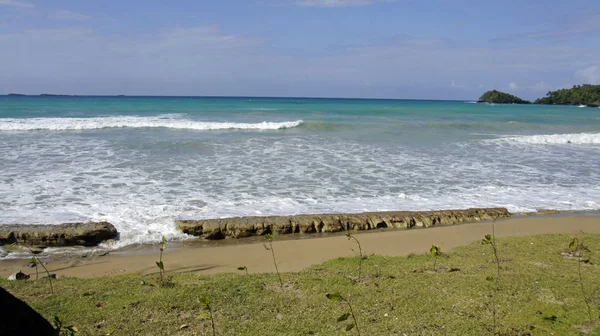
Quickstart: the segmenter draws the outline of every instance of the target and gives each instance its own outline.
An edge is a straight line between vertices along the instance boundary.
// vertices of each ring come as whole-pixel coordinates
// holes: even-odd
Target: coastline
[[[0,125],[4,151],[8,159],[3,161],[4,178],[8,183],[0,219],[1,224],[70,223],[90,220],[111,222],[120,234],[120,240],[102,245],[114,249],[129,245],[155,243],[164,235],[169,239],[187,239],[173,224],[174,219],[191,220],[247,216],[279,216],[333,212],[352,213],[365,211],[459,209],[474,207],[506,207],[513,212],[546,209],[576,209],[599,208],[600,189],[589,187],[600,183],[593,169],[598,148],[598,119],[581,109],[503,106],[498,111],[474,104],[417,101],[411,102],[290,99],[190,99],[186,101],[161,97],[136,98],[129,101],[98,98],[80,99],[66,98],[15,100],[3,105]],[[19,150],[32,143],[38,144],[29,151]],[[84,114],[70,114],[68,106]],[[39,161],[40,155],[51,159]]]
[[[246,239],[220,244],[206,244],[206,241],[195,240],[169,244],[163,258],[167,272],[189,272],[205,274],[236,272],[237,267],[246,266],[250,273],[265,273],[272,272],[272,265],[269,260],[270,256],[265,250],[260,239]],[[485,235],[491,233],[491,222],[485,222],[403,230],[378,230],[352,233],[360,240],[365,253],[387,256],[398,256],[424,252],[434,243],[440,245],[443,251],[475,242]],[[103,256],[98,255],[86,256],[51,256],[46,264],[49,270],[60,278],[67,277],[77,277],[84,278],[136,273],[146,275],[156,273],[155,260],[158,256],[157,246],[143,246],[138,248],[115,251]],[[282,272],[294,272],[335,258],[352,256],[351,246],[346,237],[340,234],[315,235],[315,234],[296,236],[290,239],[281,239],[287,235],[277,236],[273,244],[280,262],[279,267]],[[496,221],[496,237],[519,236],[565,233],[576,234],[580,232],[593,233],[600,233],[600,217],[597,212],[585,212],[584,214],[576,213],[544,215],[523,215]],[[20,270],[27,271],[23,259],[0,260],[0,276],[5,277]]]

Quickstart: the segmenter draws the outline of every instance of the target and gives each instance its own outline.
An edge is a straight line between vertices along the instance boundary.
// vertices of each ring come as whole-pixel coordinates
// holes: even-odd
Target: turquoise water
[[[0,97],[0,223],[53,223],[78,220],[106,220],[114,224],[122,234],[118,246],[155,240],[163,233],[172,238],[183,237],[174,229],[173,218],[207,218],[246,215],[276,215],[302,213],[437,209],[500,206],[513,211],[534,211],[541,208],[579,210],[600,208],[600,109],[556,106],[472,104],[468,102],[437,101],[274,98],[115,97]]]

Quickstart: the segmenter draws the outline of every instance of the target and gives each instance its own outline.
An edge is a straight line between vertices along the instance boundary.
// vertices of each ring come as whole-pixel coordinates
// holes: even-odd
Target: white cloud
[[[504,42],[524,40],[543,40],[560,41],[584,38],[586,38],[594,36],[600,32],[600,14],[587,14],[589,15],[575,16],[576,20],[560,25],[558,24],[554,25],[552,29],[541,31],[525,33],[520,33],[492,39],[492,41],[500,42]]]
[[[145,34],[121,36],[117,35],[100,35],[91,30],[75,28],[51,29],[31,29],[16,33],[0,35],[0,50],[11,50],[11,53],[0,53],[0,73],[8,77],[12,76],[17,77],[39,76],[43,78],[61,77],[74,78],[133,78],[137,80],[152,78],[219,78],[230,73],[242,70],[246,65],[244,60],[250,50],[262,42],[257,39],[224,33],[216,26],[199,26],[187,28],[167,29]]]
[[[517,90],[518,88],[518,87],[517,83],[513,82],[510,82],[508,85],[508,87],[512,90]]]
[[[36,6],[30,3],[13,0],[0,0],[0,6],[3,5],[16,7],[27,8],[31,8]]]
[[[57,28],[55,29],[28,29],[18,33],[0,35],[0,47],[11,46],[15,52],[18,52],[21,48],[28,49],[23,45],[12,44],[20,39],[21,39],[29,44],[33,48],[39,52],[43,52],[47,42],[55,43],[56,42],[65,42],[78,37],[84,37],[91,32],[76,28]],[[0,61],[4,59],[0,57]]]
[[[599,79],[600,79],[600,68],[596,65],[585,68],[577,70],[574,74],[574,78],[579,81],[582,81],[587,84],[597,84]]]
[[[467,85],[458,83],[454,80],[452,80],[450,86],[449,86],[450,88],[461,89],[468,89],[471,88]]]
[[[58,10],[60,11],[55,11],[50,13],[48,16],[53,19],[62,20],[69,20],[82,21],[86,20],[91,19],[91,16],[71,11],[65,10]]]
[[[548,45],[508,48],[465,47],[451,43],[422,43],[412,40],[392,41],[386,45],[373,45],[341,49],[308,55],[297,55],[278,51],[261,39],[227,32],[215,25],[157,30],[134,34],[107,34],[87,29],[32,29],[10,34],[0,34],[0,50],[11,50],[10,54],[0,52],[0,92],[31,91],[46,92],[50,90],[80,94],[192,94],[348,96],[420,98],[471,99],[481,94],[478,83],[489,89],[505,87],[511,82],[518,83],[519,92],[532,92],[530,79],[545,80],[556,88],[561,87],[548,76],[548,69],[560,69],[559,78],[570,77],[577,70],[596,63],[600,48],[586,45],[581,47]]]
[[[540,92],[544,92],[545,93],[554,89],[555,88],[551,85],[550,85],[544,81],[539,81],[530,88],[534,91]]]
[[[323,7],[327,8],[342,7],[361,6],[365,6],[377,3],[386,2],[391,2],[395,0],[303,0],[295,3],[297,6],[304,7]]]

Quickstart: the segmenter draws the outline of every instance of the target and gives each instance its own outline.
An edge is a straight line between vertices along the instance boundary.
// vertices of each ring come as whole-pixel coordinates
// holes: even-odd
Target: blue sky
[[[504,0],[278,0],[164,1],[0,0],[0,95],[12,92],[28,93],[163,95],[299,96],[452,99],[475,99],[486,90],[495,88],[531,99],[545,95],[547,91],[583,83],[600,84],[600,1],[594,0]]]

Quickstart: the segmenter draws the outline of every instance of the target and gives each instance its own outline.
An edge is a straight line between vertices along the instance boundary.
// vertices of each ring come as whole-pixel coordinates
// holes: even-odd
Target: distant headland
[[[16,97],[128,97],[125,95],[120,94],[118,95],[98,95],[100,96],[92,95],[82,95],[60,94],[52,94],[48,93],[36,94],[28,94],[14,93],[10,93],[5,96]]]
[[[545,97],[536,99],[532,104],[561,105],[571,105],[585,107],[600,107],[600,85],[583,84],[585,85],[575,85],[569,89],[562,89],[548,92]],[[478,103],[515,104],[531,104],[532,102],[525,100],[513,95],[495,90],[485,92],[479,99]]]
[[[33,95],[14,93],[10,93],[6,96],[31,96],[50,97],[72,97],[75,95],[57,94],[52,94],[44,93],[37,95]]]
[[[481,103],[488,103],[509,104],[531,104],[531,102],[520,98],[514,95],[495,90],[485,92],[479,99],[478,102]]]

